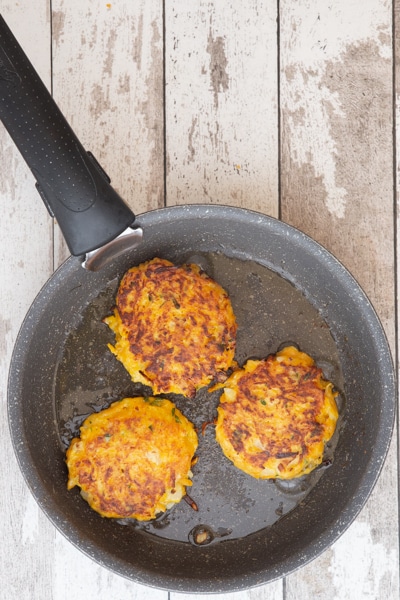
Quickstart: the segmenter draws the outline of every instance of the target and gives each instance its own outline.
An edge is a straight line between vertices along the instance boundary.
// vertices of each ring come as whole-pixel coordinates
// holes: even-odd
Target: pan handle
[[[57,219],[71,253],[77,256],[98,248],[112,240],[132,224],[135,218],[134,214],[110,184],[110,180],[93,156],[84,149],[1,15],[0,16],[0,118],[37,181],[36,186],[51,215]]]

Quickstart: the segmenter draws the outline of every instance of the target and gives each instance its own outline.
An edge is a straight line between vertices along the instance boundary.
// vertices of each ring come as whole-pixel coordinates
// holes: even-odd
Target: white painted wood
[[[279,600],[284,598],[284,580],[283,579],[261,586],[252,589],[238,592],[219,594],[203,594],[199,595],[195,594],[182,594],[170,593],[170,600],[195,600],[199,598],[202,600],[215,600],[215,598],[223,597],[226,600]]]
[[[53,267],[53,225],[34,188],[34,179],[2,127],[0,140],[2,172],[0,180],[0,201],[2,206],[0,280],[1,335],[0,339],[1,399],[0,442],[2,456],[7,457],[0,465],[2,519],[0,527],[3,544],[0,565],[2,587],[0,595],[3,600],[21,599],[66,600],[71,598],[105,600],[109,598],[147,600],[167,600],[166,592],[137,585],[118,576],[99,566],[84,556],[58,533],[39,509],[22,479],[14,457],[7,429],[6,400],[6,385],[9,360],[19,326],[34,297],[51,274]],[[46,2],[37,3],[21,2],[1,5],[1,11],[45,82],[50,86],[50,12]],[[118,156],[115,150],[118,144],[108,156]],[[57,251],[56,256],[57,263],[62,257]],[[74,111],[79,114],[79,100]],[[136,156],[132,149],[131,156]]]
[[[163,64],[162,4],[159,0],[132,2],[127,1],[106,3],[72,0],[56,0],[52,3],[53,13],[53,83],[54,97],[83,144],[91,150],[110,176],[114,186],[134,210],[152,209],[163,204]]]
[[[376,0],[327,3],[297,2],[280,2],[282,151],[282,217],[320,241],[348,266],[370,297],[384,324],[391,347],[395,351],[393,189],[392,100],[392,39],[391,2]],[[286,599],[309,598],[340,600],[359,598],[399,598],[398,570],[397,471],[396,438],[378,483],[364,510],[342,538],[318,559],[286,580]]]
[[[172,1],[118,0],[100,3],[89,0],[0,1],[0,8],[48,86],[52,67],[54,96],[86,147],[93,151],[110,175],[115,186],[137,213],[163,205],[165,176],[168,204],[199,202],[227,203],[278,215],[279,161],[282,194],[281,209],[283,218],[306,231],[330,248],[355,274],[372,299],[394,349],[394,241],[392,200],[391,77],[392,60],[391,4],[388,0],[280,1],[280,40],[277,35],[277,3],[253,0],[245,4]],[[211,595],[172,594],[132,583],[95,564],[64,539],[41,513],[21,478],[7,431],[6,384],[9,360],[20,323],[34,297],[58,263],[68,255],[59,232],[53,226],[34,189],[33,179],[4,130],[0,127],[0,204],[2,208],[0,247],[0,450],[1,562],[1,599],[42,600],[134,600],[211,600]],[[358,519],[340,539],[318,559],[286,579],[244,592],[223,595],[229,600],[342,600],[358,598],[396,600],[400,596],[398,581],[397,447],[395,438],[378,485]],[[280,133],[278,127],[278,48],[280,65]],[[395,13],[399,19],[400,0],[395,0]],[[397,22],[396,55],[400,50]]]
[[[52,269],[52,227],[50,219],[35,190],[33,177],[15,148],[4,128],[0,126],[0,199],[1,213],[0,268],[0,452],[3,459],[0,463],[0,502],[2,517],[0,521],[0,535],[2,542],[0,566],[1,596],[4,600],[42,598],[51,598],[51,582],[49,577],[41,577],[41,573],[50,573],[52,568],[54,531],[47,519],[38,509],[20,474],[12,448],[7,424],[6,392],[8,368],[10,357],[20,325],[31,302],[51,273]],[[42,2],[36,8],[27,0],[21,0],[17,5],[13,2],[2,2],[1,12],[26,51],[46,84],[50,85],[50,28],[47,2]]]
[[[278,164],[277,7],[275,3],[251,1],[240,5],[234,2],[212,3],[202,1],[194,5],[183,0],[166,3],[166,105],[167,201],[169,205],[188,203],[215,203],[246,207],[277,216],[279,179]],[[283,597],[283,580],[248,591],[223,595],[228,600],[239,600],[277,599]],[[171,594],[171,600],[195,600],[193,594]],[[212,595],[201,595],[206,600],[211,600]]]
[[[57,533],[55,544],[55,549],[52,568],[52,596],[52,600],[70,600],[74,598],[78,600],[168,600],[168,593],[164,591],[137,584],[114,573],[96,564],[71,545],[64,537]]]
[[[137,214],[162,206],[164,201],[163,114],[163,43],[162,2],[158,0],[132,2],[128,1],[95,3],[87,0],[56,0],[52,3],[53,15],[53,82],[54,98],[84,146],[93,153],[110,177],[115,188]],[[62,239],[56,230],[56,265],[69,256]]]
[[[53,92],[56,101],[85,147],[92,151],[109,175],[115,188],[137,213],[159,206],[163,200],[163,174],[162,145],[163,133],[162,110],[162,15],[160,2],[127,2],[95,4],[91,2],[53,0]],[[57,534],[52,577],[55,600],[66,600],[72,597],[93,600],[109,598],[147,600],[166,600],[168,593],[138,585],[102,568],[70,545],[61,535]],[[57,227],[55,238],[55,261],[57,265],[69,255],[66,246]]]
[[[275,3],[253,0],[245,3],[200,1],[194,5],[184,0],[166,2],[166,128],[167,150],[167,204],[197,203],[208,202],[252,208],[273,215],[278,215],[278,126],[277,81],[277,8]]]

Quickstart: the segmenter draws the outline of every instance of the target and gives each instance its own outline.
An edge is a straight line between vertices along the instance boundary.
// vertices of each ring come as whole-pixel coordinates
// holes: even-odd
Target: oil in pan
[[[153,521],[139,522],[130,519],[117,521],[114,527],[129,526],[151,535],[201,546],[227,539],[241,538],[272,525],[304,500],[334,458],[334,450],[340,430],[340,419],[334,436],[327,446],[324,461],[321,466],[306,476],[291,480],[258,480],[237,469],[223,454],[215,439],[214,421],[221,391],[210,392],[202,388],[193,400],[174,395],[168,396],[195,426],[199,436],[198,460],[193,469],[193,485],[188,491],[189,496]],[[248,358],[263,358],[289,344],[294,344],[312,356],[324,373],[324,377],[334,383],[337,390],[344,389],[337,349],[326,322],[305,296],[292,284],[266,267],[254,262],[241,260],[218,253],[202,253],[180,257],[180,262],[195,262],[228,291],[236,316],[238,325],[236,359],[241,366]],[[108,350],[107,343],[113,341],[109,328],[101,322],[103,317],[111,313],[119,281],[115,280],[87,307],[80,324],[68,337],[58,365],[55,384],[55,405],[59,426],[60,442],[64,451],[74,436],[79,435],[79,427],[88,414],[101,410],[120,398],[151,393],[147,387],[133,383],[123,367]],[[339,411],[342,412],[343,394],[337,397]]]

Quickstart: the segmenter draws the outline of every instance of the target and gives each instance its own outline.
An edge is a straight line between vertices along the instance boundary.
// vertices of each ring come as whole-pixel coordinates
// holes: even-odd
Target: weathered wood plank
[[[284,1],[280,3],[282,150],[282,218],[298,227],[322,243],[346,265],[368,293],[382,320],[393,349],[395,328],[394,309],[394,259],[393,192],[391,3],[379,0],[369,0],[361,5],[356,2],[317,3],[311,2],[292,3]],[[311,597],[316,598],[398,598],[398,552],[397,503],[396,440],[373,494],[359,517],[342,538],[320,558],[287,579],[287,598]]]
[[[93,4],[86,0],[57,0],[52,3],[53,13],[53,93],[56,101],[84,146],[93,153],[110,177],[115,188],[137,214],[164,205],[164,163],[163,82],[163,38],[162,5],[161,0]],[[56,265],[69,254],[58,231],[56,237]]]
[[[162,205],[164,198],[164,158],[166,165],[167,203],[222,202],[278,215],[278,157],[276,5],[254,0],[242,7],[232,2],[222,5],[202,1],[193,8],[181,0],[165,3],[166,158],[164,152],[162,4],[159,0],[95,4],[87,0],[53,0],[54,94],[85,146],[94,152],[111,177],[114,185],[138,213]],[[281,0],[280,30],[281,50],[281,149],[282,217],[322,242],[352,271],[370,296],[384,324],[393,349],[395,337],[394,304],[394,254],[391,119],[391,4],[386,0],[340,0],[335,3]],[[53,528],[36,505],[19,474],[7,432],[5,388],[10,355],[20,323],[32,299],[53,269],[52,223],[37,196],[32,177],[4,130],[0,130],[0,149],[3,167],[0,183],[0,203],[11,208],[2,213],[0,285],[0,449],[5,459],[0,465],[3,555],[0,568],[4,600],[40,598],[47,600],[127,598],[168,600],[168,593],[133,584],[101,568],[74,548]],[[369,502],[349,531],[324,555],[286,580],[226,597],[238,600],[258,600],[270,598],[369,599],[399,598],[398,575],[396,442],[394,438],[388,461]],[[50,3],[46,0],[10,2],[2,0],[1,9],[43,78],[50,85]],[[56,229],[55,240],[55,264],[68,255]],[[199,596],[170,594],[174,600],[193,600]],[[400,48],[397,19],[395,49],[398,57]],[[395,14],[399,19],[400,1],[395,0]],[[399,93],[397,89],[397,115],[399,123]],[[397,155],[397,184],[400,161]]]
[[[53,224],[40,200],[34,187],[34,179],[6,134],[2,129],[1,138],[2,164],[6,166],[7,176],[0,179],[2,206],[12,205],[2,218],[1,275],[1,321],[4,334],[1,338],[1,440],[2,456],[7,456],[1,467],[1,481],[8,482],[2,493],[3,517],[1,525],[2,541],[7,540],[7,549],[1,562],[2,598],[28,600],[36,598],[63,600],[72,597],[93,599],[114,597],[144,600],[148,598],[166,600],[166,592],[137,585],[109,572],[85,557],[60,535],[56,531],[39,509],[23,481],[18,469],[7,433],[6,404],[6,384],[9,359],[19,326],[33,298],[53,271]],[[42,77],[50,88],[51,63],[50,10],[46,2],[33,6],[28,1],[2,7],[2,12]],[[120,140],[116,146],[113,141],[107,152],[117,166],[123,164],[115,150],[122,147],[122,134],[120,125]],[[75,98],[76,103],[70,112],[84,117],[79,98]],[[124,69],[124,53],[118,51],[116,62],[120,72]],[[128,164],[124,180],[125,190],[129,190],[131,173]],[[135,141],[133,138],[127,151],[131,157],[135,157]],[[154,192],[146,197],[147,209],[154,200]],[[75,87],[67,91],[66,86],[64,96],[77,94]],[[72,34],[72,44],[79,48],[79,40]],[[156,189],[153,167],[153,179],[149,178],[152,189]],[[155,95],[150,84],[147,92],[152,99]],[[154,126],[154,144],[160,134]],[[68,9],[75,10],[79,5],[68,3]],[[92,46],[91,70],[96,53]],[[99,26],[99,41],[105,38]],[[148,136],[153,135],[153,124],[148,130]],[[97,55],[102,56],[102,49],[97,47]],[[145,183],[138,186],[141,195]],[[143,172],[148,175],[147,167],[143,166]],[[123,106],[122,114],[126,114],[127,108]],[[107,24],[103,23],[103,30],[107,30]],[[152,44],[151,38],[144,45]],[[138,137],[144,136],[143,128]],[[57,252],[57,261],[61,259]]]
[[[243,591],[230,593],[218,594],[201,594],[201,600],[214,600],[217,598],[222,597],[226,600],[279,600],[284,598],[283,583],[283,579],[261,586]],[[199,594],[180,594],[170,593],[170,600],[195,600],[199,598]]]
[[[210,202],[251,208],[273,215],[278,215],[278,169],[276,4],[253,0],[242,5],[233,2],[213,3],[202,1],[194,5],[181,0],[166,3],[166,104],[167,198],[168,204],[197,203]]]
[[[86,1],[56,0],[53,4],[53,93],[62,110],[83,143],[92,151],[108,173],[116,189],[135,211],[149,210],[163,205],[164,195],[163,133],[163,62],[162,5],[161,0],[96,4]]]
[[[278,151],[277,11],[276,4],[252,1],[242,5],[230,2],[220,4],[201,1],[194,6],[182,0],[166,3],[165,51],[166,63],[166,144],[167,166],[166,179],[168,204],[213,203],[226,204],[254,209],[274,216],[278,216],[278,188],[279,174]],[[281,580],[259,588],[239,593],[224,594],[225,599],[257,600],[263,598],[280,599],[284,592]],[[193,600],[197,596],[190,594],[171,594],[171,600]],[[212,595],[201,595],[206,600],[211,600]]]
[[[162,7],[159,1],[149,1],[93,4],[87,1],[67,0],[53,0],[53,92],[56,101],[85,147],[92,151],[109,175],[114,186],[135,212],[139,213],[162,205],[164,196],[163,127],[162,92],[163,75],[162,52]],[[52,574],[53,596],[55,600],[66,600],[72,596],[92,600],[102,598],[167,600],[167,592],[141,586],[112,573],[85,557],[57,533]],[[58,229],[55,236],[55,263],[60,262],[69,254]]]
[[[11,445],[7,424],[6,391],[8,368],[14,343],[21,323],[33,299],[52,271],[52,223],[34,187],[34,179],[2,125],[0,125],[0,159],[2,167],[0,181],[0,204],[2,208],[0,250],[0,450],[3,459],[0,465],[1,494],[0,499],[2,517],[0,524],[2,547],[0,566],[1,596],[7,600],[18,598],[26,600],[51,597],[51,580],[41,573],[50,573],[52,568],[54,529],[37,507],[21,476]],[[19,40],[46,84],[50,86],[50,27],[48,2],[41,2],[37,7],[27,0],[22,0],[18,3],[2,2],[1,13]]]
[[[57,533],[51,574],[52,580],[52,594],[42,598],[46,600],[71,600],[71,598],[79,600],[168,600],[168,592],[138,584],[122,577],[98,565],[75,548],[59,534]]]

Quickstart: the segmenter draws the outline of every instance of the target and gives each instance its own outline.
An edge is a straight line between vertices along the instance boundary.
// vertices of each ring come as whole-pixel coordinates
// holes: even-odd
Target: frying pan
[[[351,275],[328,251],[292,226],[255,212],[226,206],[194,205],[159,209],[135,217],[111,187],[100,166],[84,150],[49,95],[4,21],[0,19],[0,117],[38,180],[38,189],[48,208],[57,218],[73,255],[53,274],[33,303],[23,323],[15,345],[9,373],[8,402],[9,425],[14,449],[27,484],[44,513],[68,540],[95,561],[121,575],[142,584],[182,592],[222,592],[242,590],[280,578],[316,558],[342,534],[358,514],[371,493],[385,459],[392,434],[396,397],[393,365],[384,331],[370,302]],[[111,312],[119,280],[129,267],[157,256],[179,263],[196,262],[228,291],[238,320],[237,360],[241,364],[251,357],[264,357],[290,342],[312,355],[338,390],[339,422],[334,439],[328,444],[322,466],[309,475],[289,482],[255,480],[236,469],[223,455],[215,440],[213,422],[220,392],[201,390],[193,401],[179,396],[171,397],[199,430],[198,462],[193,469],[193,484],[188,498],[152,522],[105,519],[92,511],[76,490],[66,491],[65,449],[86,416],[123,397],[149,392],[133,382],[107,349],[111,334],[101,319]]]

